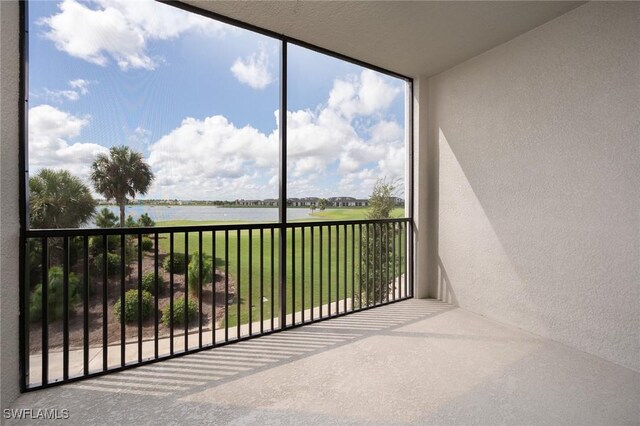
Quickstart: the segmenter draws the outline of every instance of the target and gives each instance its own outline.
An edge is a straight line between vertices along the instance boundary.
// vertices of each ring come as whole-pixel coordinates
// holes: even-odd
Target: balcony
[[[633,424],[640,416],[638,374],[582,352],[435,300],[407,300],[374,309],[134,369],[23,395],[11,408],[47,408],[68,409],[71,420],[79,425],[100,422],[127,424],[134,421],[139,424],[200,422],[206,419],[216,423],[359,424],[411,423],[416,424],[485,424],[508,423]]]
[[[305,50],[404,80],[404,122],[406,181],[404,219],[307,223],[291,221],[283,214],[248,224],[139,228],[29,230],[29,177],[38,158],[66,167],[97,136],[113,136],[116,143],[129,141],[122,125],[128,108],[167,128],[152,137],[160,142],[185,120],[198,126],[218,112],[186,110],[149,71],[170,64],[197,71],[202,78],[166,73],[188,107],[219,101],[216,90],[181,90],[204,83],[228,86],[205,68],[155,56],[155,44],[183,45],[200,62],[209,43],[177,39],[162,13],[138,13],[138,2],[1,2],[0,203],[0,424],[19,424],[68,415],[73,424],[511,424],[640,425],[640,196],[638,159],[640,79],[640,3],[626,2],[164,2],[183,11],[271,38],[275,46],[212,55],[233,86],[243,84],[232,75],[235,64],[259,62],[263,48],[273,54],[271,88],[252,91],[272,94],[279,127],[286,130],[290,109],[316,114],[332,101],[345,100],[340,110],[368,140],[371,121],[353,112],[354,105],[371,110],[369,95],[383,92],[358,90],[365,73],[315,79],[325,72],[298,54]],[[287,206],[278,200],[317,195],[286,191],[302,181],[285,166],[296,155],[293,131],[274,133],[266,127],[257,133],[272,143],[273,167],[280,174],[277,200],[272,193],[239,196],[272,207]],[[81,10],[92,15],[116,4],[126,5],[124,31],[136,29],[138,37],[105,35],[101,18],[66,20],[66,33],[51,27],[53,15]],[[207,165],[199,169],[170,149],[163,153],[182,170],[211,172],[217,149],[196,156]],[[159,106],[155,96],[168,102],[167,111],[184,110],[175,124],[144,111],[147,105]],[[80,106],[94,105],[116,119],[81,135],[79,128],[99,119]],[[233,105],[246,112],[256,107],[248,86],[233,92]],[[38,109],[43,139],[31,136],[29,112],[49,96],[50,108]],[[322,150],[332,162],[339,158],[336,148],[358,148],[330,136]],[[321,85],[326,94],[302,103],[296,92]],[[132,122],[125,125],[140,146],[147,145],[145,129]],[[361,150],[364,156],[379,166],[390,159],[386,151]],[[116,303],[128,304],[134,313],[127,321],[115,317]],[[25,10],[28,3],[44,12],[27,28]],[[195,278],[176,270],[192,255]],[[141,40],[123,61],[115,41],[132,45]],[[38,54],[37,44],[71,64]],[[103,60],[124,78],[108,79]],[[79,24],[102,33],[86,38]],[[195,303],[194,317],[179,304]],[[305,146],[315,131],[297,140]],[[201,180],[187,179],[182,184],[201,185]],[[67,43],[73,34],[82,44]],[[342,171],[353,175],[347,160]],[[193,146],[181,137],[178,146]],[[56,77],[55,68],[70,72]]]
[[[244,340],[290,328],[381,306],[411,297],[412,285],[406,272],[411,267],[410,254],[411,223],[407,218],[377,220],[294,222],[287,224],[240,224],[176,227],[28,230],[25,243],[28,261],[22,290],[24,307],[21,325],[23,344],[21,351],[25,373],[22,378],[24,390],[32,390],[122,370]]]

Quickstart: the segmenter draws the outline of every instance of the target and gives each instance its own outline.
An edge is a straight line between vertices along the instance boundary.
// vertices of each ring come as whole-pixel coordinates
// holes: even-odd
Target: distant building
[[[328,202],[329,206],[336,207],[367,207],[369,204],[369,200],[365,199],[357,199],[353,197],[332,197],[328,198]]]

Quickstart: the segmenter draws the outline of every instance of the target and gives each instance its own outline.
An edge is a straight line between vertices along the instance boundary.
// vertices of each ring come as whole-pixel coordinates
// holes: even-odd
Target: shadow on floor
[[[387,334],[393,330],[453,309],[451,305],[436,300],[418,303],[409,300],[402,302],[333,319],[295,329],[258,338],[153,364],[76,383],[65,385],[66,388],[105,393],[131,394],[161,397],[180,396],[210,388],[285,364],[373,336]]]

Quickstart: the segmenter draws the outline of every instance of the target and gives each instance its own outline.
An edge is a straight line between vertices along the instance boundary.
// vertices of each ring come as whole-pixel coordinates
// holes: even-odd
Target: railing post
[[[287,162],[287,42],[282,39],[280,54],[280,99],[279,122],[279,151],[280,155],[279,170],[280,174],[279,179],[279,228],[280,232],[279,245],[279,290],[280,312],[280,328],[284,329],[286,325],[286,250],[287,194],[286,188],[287,170],[286,166]]]

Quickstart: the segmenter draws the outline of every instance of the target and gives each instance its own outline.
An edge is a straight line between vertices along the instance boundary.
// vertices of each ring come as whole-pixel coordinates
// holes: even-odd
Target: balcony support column
[[[430,137],[428,130],[428,79],[424,77],[414,78],[413,89],[413,151],[413,232],[414,256],[414,298],[437,298],[437,275],[432,273],[437,270],[437,232],[438,228],[437,207],[437,163],[438,153],[432,149],[433,144],[429,145]]]

